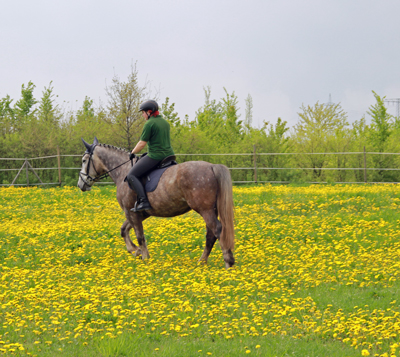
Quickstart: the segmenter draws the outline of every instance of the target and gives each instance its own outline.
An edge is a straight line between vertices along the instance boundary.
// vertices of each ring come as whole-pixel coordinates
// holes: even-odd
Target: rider
[[[131,161],[148,143],[148,154],[137,161],[128,174],[127,178],[130,188],[136,191],[138,199],[135,211],[149,210],[152,208],[149,202],[142,184],[140,178],[158,165],[166,157],[174,154],[170,140],[170,124],[159,114],[157,101],[151,100],[147,100],[140,105],[140,110],[146,121],[144,125],[140,140],[130,154]]]

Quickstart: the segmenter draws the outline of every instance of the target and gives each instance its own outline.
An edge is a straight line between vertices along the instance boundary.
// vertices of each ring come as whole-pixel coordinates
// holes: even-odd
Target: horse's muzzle
[[[92,187],[85,182],[85,181],[80,178],[77,185],[80,190],[81,188],[81,191],[86,192],[86,191],[90,191]]]

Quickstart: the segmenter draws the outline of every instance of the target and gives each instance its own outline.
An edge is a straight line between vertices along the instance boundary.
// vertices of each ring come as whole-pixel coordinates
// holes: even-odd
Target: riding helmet
[[[158,111],[159,108],[157,102],[153,100],[148,100],[144,102],[140,105],[139,111],[143,111],[147,112],[149,109],[153,113],[157,111]]]

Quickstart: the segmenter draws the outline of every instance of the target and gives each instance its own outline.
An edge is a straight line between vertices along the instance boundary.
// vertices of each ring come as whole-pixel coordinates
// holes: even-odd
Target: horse
[[[171,166],[163,173],[155,190],[147,193],[152,209],[139,212],[131,211],[137,199],[135,191],[130,189],[128,183],[124,180],[132,165],[136,164],[138,157],[133,161],[128,160],[130,152],[114,146],[99,143],[96,136],[92,145],[83,140],[86,150],[82,158],[82,165],[77,186],[83,191],[90,191],[94,183],[107,176],[113,180],[117,188],[117,200],[125,215],[126,219],[121,228],[121,235],[125,242],[128,252],[135,256],[141,256],[143,260],[150,258],[143,230],[143,221],[151,216],[160,217],[171,217],[178,216],[193,210],[202,216],[206,225],[206,241],[204,250],[198,262],[206,263],[216,241],[218,238],[222,252],[226,270],[236,263],[233,255],[234,243],[234,209],[231,176],[227,166],[200,161],[190,161]],[[129,232],[133,227],[139,247],[132,242]]]

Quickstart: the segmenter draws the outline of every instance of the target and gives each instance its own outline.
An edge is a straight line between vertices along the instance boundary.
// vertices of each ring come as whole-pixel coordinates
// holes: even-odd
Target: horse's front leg
[[[134,228],[137,239],[139,246],[139,250],[136,251],[135,255],[138,256],[141,254],[143,260],[151,258],[150,257],[147,247],[146,241],[144,235],[143,226],[141,221],[140,224],[134,225],[133,229]]]
[[[132,227],[129,221],[127,219],[123,224],[121,228],[121,235],[125,241],[126,247],[129,253],[133,254],[133,253],[138,251],[139,248],[132,242],[129,232]]]
[[[143,225],[142,223],[143,219],[141,215],[137,213],[128,212],[130,213],[127,216],[129,222],[131,226],[134,230],[136,235],[139,246],[135,252],[135,256],[137,256],[141,255],[143,260],[151,258],[150,257],[147,247],[146,241],[144,236]]]

